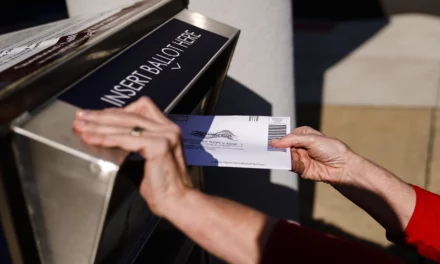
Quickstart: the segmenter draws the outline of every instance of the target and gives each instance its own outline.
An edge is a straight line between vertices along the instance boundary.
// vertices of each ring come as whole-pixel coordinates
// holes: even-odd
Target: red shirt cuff
[[[416,186],[412,186],[416,193],[416,204],[415,209],[408,225],[404,233],[402,234],[393,234],[387,233],[388,240],[400,245],[413,249],[419,254],[435,261],[440,262],[440,196],[437,195],[422,189]]]

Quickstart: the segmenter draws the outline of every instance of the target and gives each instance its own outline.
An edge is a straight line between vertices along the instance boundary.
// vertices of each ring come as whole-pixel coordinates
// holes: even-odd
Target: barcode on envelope
[[[272,147],[271,141],[274,139],[278,139],[284,137],[287,133],[287,125],[283,124],[276,124],[278,125],[273,124],[269,124],[268,131],[268,146],[267,150],[270,151],[282,152],[286,152],[286,149],[276,148]]]

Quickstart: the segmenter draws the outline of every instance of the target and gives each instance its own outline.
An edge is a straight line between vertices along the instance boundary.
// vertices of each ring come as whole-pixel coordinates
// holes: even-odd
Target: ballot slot
[[[45,243],[43,237],[34,236],[35,224],[31,221],[40,211],[28,210],[29,205],[25,200],[24,185],[19,172],[23,166],[16,158],[13,151],[17,149],[16,145],[22,138],[13,132],[10,128],[12,123],[27,118],[47,104],[60,92],[131,44],[147,34],[188,6],[188,0],[145,0],[115,12],[106,18],[99,14],[102,19],[89,24],[83,24],[90,18],[84,17],[79,20],[75,18],[54,23],[48,28],[47,25],[42,26],[46,31],[39,27],[6,35],[0,36],[3,45],[7,43],[26,43],[18,45],[18,49],[25,57],[18,62],[23,66],[15,69],[15,65],[6,70],[0,70],[0,197],[1,222],[7,241],[11,257],[14,263],[41,263],[43,259],[41,249],[36,249]],[[51,41],[59,37],[70,42],[67,48],[57,43],[30,57],[28,51],[34,51],[36,47],[42,47],[38,42]],[[83,38],[75,38],[80,35],[84,36],[83,31],[88,28],[86,32],[94,35],[85,42]],[[11,51],[15,52],[14,56],[18,55],[14,49],[0,50],[1,55]],[[0,61],[3,67],[5,61]]]
[[[110,61],[86,78],[81,81],[64,94],[59,97],[60,100],[84,109],[101,109],[126,106],[138,99],[143,95],[149,95],[162,110],[168,108],[181,94],[185,93],[192,80],[210,63],[212,58],[221,51],[227,42],[228,38],[197,27],[178,19],[172,19],[147,36],[115,58]]]
[[[151,214],[137,191],[138,181],[142,174],[139,164],[132,166],[127,161],[128,152],[90,147],[83,144],[71,131],[74,114],[79,108],[100,109],[112,106],[122,107],[145,95],[149,96],[167,113],[191,114],[211,114],[216,105],[239,34],[238,30],[195,13],[184,10],[104,63],[69,87],[57,99],[45,98],[50,101],[34,110],[30,109],[13,123],[11,140],[19,182],[23,190],[24,208],[27,212],[38,255],[34,263],[133,263],[139,255],[148,258],[157,259],[161,257],[159,253],[173,252],[181,259],[193,245],[185,236],[171,248],[157,248],[158,242],[170,233],[170,226]],[[193,176],[201,189],[203,181],[201,169],[195,168]],[[17,240],[24,239],[16,232]],[[14,202],[9,202],[8,207],[15,206]]]
[[[121,188],[115,189],[111,199],[105,226],[98,253],[98,259],[104,263],[115,263],[115,256],[125,256],[126,254],[118,252],[129,251],[143,243],[147,244],[142,256],[150,261],[155,260],[163,262],[163,255],[171,251],[178,252],[186,243],[191,242],[168,224],[161,221],[150,213],[139,193],[137,188],[141,181],[143,166],[143,161],[126,161],[121,168],[116,178],[115,186],[121,186]],[[192,114],[212,114],[224,81],[237,39],[219,54],[217,58],[199,79],[195,81],[191,88],[169,113]],[[198,188],[203,188],[203,171],[198,168],[190,168],[193,181]],[[150,236],[151,225],[157,225],[156,230],[149,241],[144,236]],[[167,239],[171,233],[174,237],[172,244]],[[130,216],[137,213],[141,216],[137,217]],[[109,256],[105,257],[107,252],[111,252]],[[113,237],[114,243],[110,242]],[[138,263],[142,263],[141,259]]]

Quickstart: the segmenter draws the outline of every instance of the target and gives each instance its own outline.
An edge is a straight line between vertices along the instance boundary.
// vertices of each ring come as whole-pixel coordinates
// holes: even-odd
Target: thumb
[[[305,169],[305,165],[303,160],[301,160],[301,156],[297,150],[292,150],[292,171],[296,173],[301,175],[304,173]]]
[[[277,140],[273,140],[272,143],[273,146],[279,148],[292,148],[290,147],[299,148],[303,148],[307,149],[311,148],[315,146],[316,142],[321,136],[314,134],[294,134],[292,133],[282,138]]]

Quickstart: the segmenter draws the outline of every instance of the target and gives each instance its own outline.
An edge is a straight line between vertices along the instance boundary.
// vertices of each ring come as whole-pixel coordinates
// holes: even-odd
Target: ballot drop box
[[[180,0],[150,0],[139,2],[124,8],[65,20],[0,36],[0,199],[1,223],[12,263],[77,264],[90,263],[202,263],[210,258],[189,239],[170,224],[151,213],[138,191],[144,161],[137,156],[120,150],[91,147],[84,144],[71,129],[75,114],[79,109],[101,109],[126,106],[143,96],[148,96],[166,113],[189,114],[213,114],[239,34],[237,29],[187,10],[188,2]],[[193,166],[190,170],[197,188],[203,189],[203,170]]]

